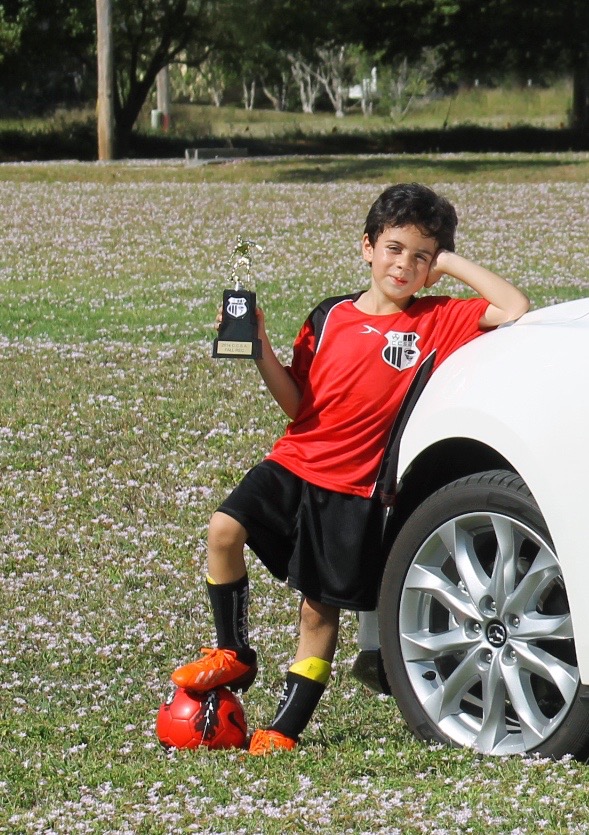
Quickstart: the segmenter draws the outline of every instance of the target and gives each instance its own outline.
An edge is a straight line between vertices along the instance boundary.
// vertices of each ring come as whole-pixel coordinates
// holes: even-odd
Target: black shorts
[[[276,462],[265,460],[248,472],[240,483],[218,509],[238,521],[248,532],[247,543],[274,576],[285,581],[311,600],[350,610],[373,610],[376,605],[378,588],[383,568],[382,535],[385,510],[377,499],[371,499],[340,493],[314,486],[296,476]]]

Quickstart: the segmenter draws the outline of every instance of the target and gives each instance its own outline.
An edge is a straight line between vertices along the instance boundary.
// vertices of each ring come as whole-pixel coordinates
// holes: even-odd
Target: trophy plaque
[[[214,341],[212,357],[217,358],[261,359],[261,341],[258,337],[256,310],[256,293],[245,288],[240,278],[240,273],[245,272],[245,280],[249,281],[251,266],[251,249],[263,250],[258,244],[238,236],[236,245],[231,256],[231,276],[234,281],[234,290],[227,289],[223,291],[222,317],[217,336]]]

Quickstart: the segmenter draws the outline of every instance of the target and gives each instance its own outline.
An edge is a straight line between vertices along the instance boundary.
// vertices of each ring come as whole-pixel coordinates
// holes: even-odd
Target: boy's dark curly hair
[[[372,206],[367,216],[364,231],[373,247],[384,228],[411,225],[416,227],[427,237],[435,238],[439,247],[454,252],[454,237],[458,221],[456,212],[452,204],[445,198],[438,195],[427,186],[417,183],[401,183],[389,187],[379,196]]]

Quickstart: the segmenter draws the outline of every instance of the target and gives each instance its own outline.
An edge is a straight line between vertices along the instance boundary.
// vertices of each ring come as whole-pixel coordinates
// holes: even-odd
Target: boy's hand
[[[428,275],[425,282],[425,287],[428,288],[434,285],[446,272],[443,266],[443,263],[447,254],[448,254],[446,250],[440,249],[435,254],[430,264]]]
[[[256,307],[256,315],[258,330],[258,337],[264,341],[268,339],[265,326],[265,315],[263,311],[260,307]]]

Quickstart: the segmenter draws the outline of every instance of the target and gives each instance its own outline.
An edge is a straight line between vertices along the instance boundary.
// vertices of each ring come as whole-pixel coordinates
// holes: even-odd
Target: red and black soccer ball
[[[161,744],[166,748],[194,748],[203,746],[213,749],[243,748],[246,740],[247,728],[243,706],[237,697],[227,688],[220,687],[204,693],[198,693],[181,688],[177,688],[170,699],[160,706],[156,722],[156,734]]]

